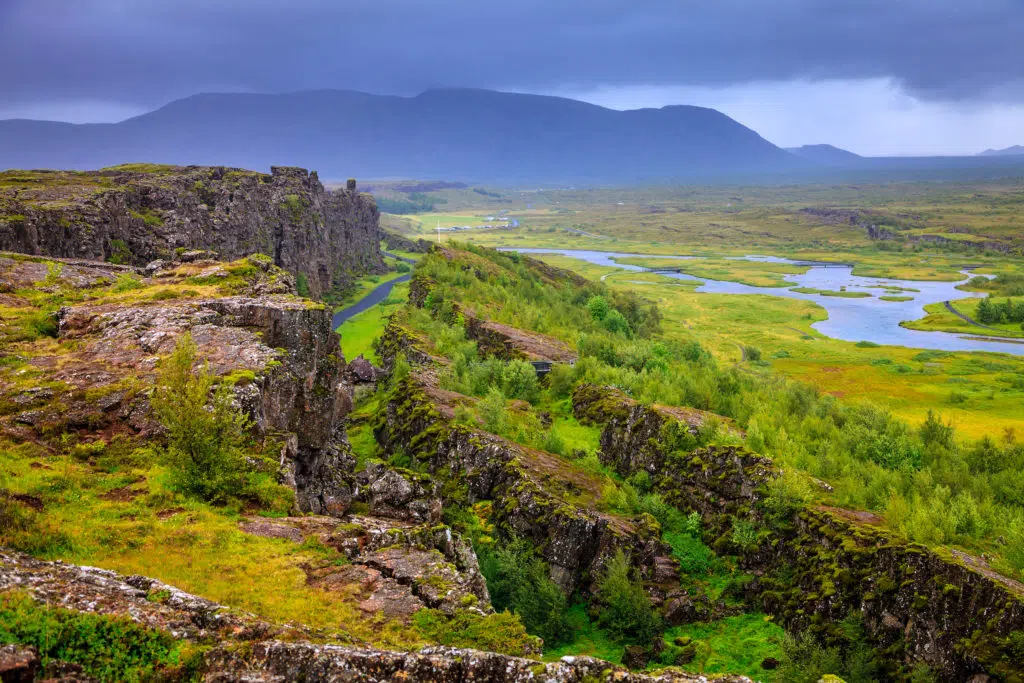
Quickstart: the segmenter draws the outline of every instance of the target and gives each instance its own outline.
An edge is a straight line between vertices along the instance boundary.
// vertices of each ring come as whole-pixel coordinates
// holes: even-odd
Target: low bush
[[[527,633],[518,617],[508,612],[500,612],[488,615],[483,615],[463,610],[450,617],[439,610],[423,609],[413,615],[413,624],[427,641],[445,646],[477,649],[517,656],[526,656],[539,644],[535,638]]]
[[[187,679],[199,666],[199,649],[176,640],[169,634],[142,627],[130,619],[71,611],[42,605],[23,594],[9,593],[0,596],[0,643],[13,643],[37,647],[44,661],[57,660],[79,664],[87,674],[104,681],[128,681],[151,680],[174,670],[176,679]]]

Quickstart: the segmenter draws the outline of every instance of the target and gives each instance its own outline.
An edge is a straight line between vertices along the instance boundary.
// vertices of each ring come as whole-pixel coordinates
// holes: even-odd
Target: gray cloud
[[[472,86],[539,91],[637,85],[678,85],[716,87],[760,81],[890,78],[924,100],[1024,102],[1024,1],[1007,0],[516,0],[172,0],[0,0],[0,103],[10,108],[25,102],[101,100],[147,107],[201,90],[266,91],[337,87],[408,95],[433,86]]]

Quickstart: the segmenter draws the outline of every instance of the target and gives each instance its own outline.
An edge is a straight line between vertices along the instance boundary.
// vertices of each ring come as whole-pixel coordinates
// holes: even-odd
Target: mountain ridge
[[[517,180],[614,182],[704,177],[730,173],[787,171],[807,165],[715,109],[686,105],[619,111],[572,99],[474,89],[431,89],[410,98],[345,90],[322,90],[275,94],[204,93],[176,100],[150,112],[110,124],[72,124],[21,119],[0,121],[0,168],[95,168],[136,161],[192,165],[220,164],[250,168],[287,165],[318,168],[325,177],[443,177],[455,180]]]
[[[979,153],[978,156],[1013,156],[1024,155],[1024,145],[1013,145],[1008,147],[999,149],[991,148],[985,150]]]

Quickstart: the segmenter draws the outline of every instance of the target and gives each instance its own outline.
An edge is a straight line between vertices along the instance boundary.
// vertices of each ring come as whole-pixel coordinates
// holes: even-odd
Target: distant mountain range
[[[202,94],[178,100],[152,112],[114,124],[76,124],[27,120],[0,120],[0,168],[92,169],[132,162],[234,166],[266,171],[271,165],[294,165],[317,170],[325,180],[341,180],[353,176],[365,179],[432,179],[499,184],[578,184],[818,182],[980,178],[1024,175],[1024,156],[1015,155],[1016,147],[971,157],[867,158],[830,145],[811,145],[783,150],[717,110],[692,106],[619,111],[565,98],[469,89],[430,90],[414,97],[384,96],[341,90],[309,91],[280,94]]]
[[[1024,146],[1020,145],[1016,145],[1001,149],[987,149],[979,154],[979,156],[1015,156],[1024,155]]]
[[[799,170],[807,165],[719,111],[686,105],[623,112],[565,98],[465,89],[429,90],[415,97],[382,96],[350,91],[311,91],[272,95],[248,94],[203,94],[175,101],[155,111],[115,124],[75,124],[22,120],[0,121],[0,168],[96,168],[128,162],[226,165],[265,170],[270,165],[295,165],[317,169],[324,178],[437,178],[473,181],[557,181],[622,182],[704,178],[728,174]]]
[[[799,147],[785,148],[786,151],[797,156],[822,165],[833,167],[846,167],[859,165],[865,162],[865,158],[852,152],[827,144],[812,144]]]

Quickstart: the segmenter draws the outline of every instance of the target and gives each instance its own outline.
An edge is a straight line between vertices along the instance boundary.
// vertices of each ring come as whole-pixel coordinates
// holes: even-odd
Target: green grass
[[[804,287],[795,287],[788,290],[794,292],[808,294],[814,294],[822,296],[850,298],[869,298],[873,295],[867,292],[840,290],[826,290]]]
[[[585,604],[577,603],[570,608],[565,615],[574,633],[573,641],[550,648],[545,649],[544,659],[548,661],[555,661],[564,656],[591,656],[614,663],[620,663],[625,649],[623,645],[613,640],[607,632],[597,626],[590,618],[587,613],[587,608]]]
[[[393,266],[394,262],[392,259],[386,259],[391,265],[389,272],[382,274],[375,274],[367,275],[356,280],[341,299],[330,302],[337,308],[344,308],[356,303],[369,294],[380,285],[398,278],[408,273],[401,273],[396,271]]]
[[[665,634],[666,643],[672,644],[677,638],[690,639],[696,646],[697,655],[693,662],[681,666],[684,670],[707,674],[723,674],[728,673],[748,676],[756,680],[773,681],[772,673],[761,668],[761,662],[769,657],[781,660],[781,647],[785,634],[784,630],[769,617],[760,613],[747,613],[722,619],[714,622],[690,624],[669,629]]]
[[[387,252],[404,258],[408,258],[417,261],[423,257],[424,253],[416,252],[406,251],[390,248],[386,248]]]
[[[884,295],[877,298],[882,301],[891,302],[902,302],[909,301],[913,300],[913,297],[907,296],[888,295]]]
[[[786,287],[794,284],[784,278],[787,276],[806,273],[810,266],[805,266],[779,263],[712,258],[687,259],[647,258],[630,257],[615,260],[616,262],[650,268],[677,268],[682,272],[695,277],[724,281],[731,281],[758,287]]]
[[[135,681],[159,678],[189,678],[197,672],[191,670],[199,664],[197,655],[202,651],[190,643],[175,640],[170,634],[142,627],[127,617],[115,617],[71,611],[37,603],[27,595],[15,591],[0,595],[0,644],[31,645],[39,650],[44,666],[51,661],[63,661],[81,665],[86,674],[104,681]]]

